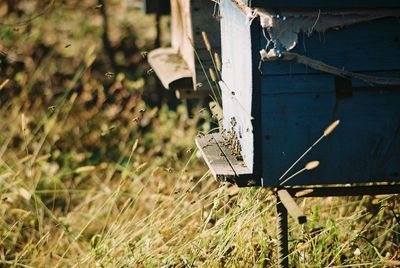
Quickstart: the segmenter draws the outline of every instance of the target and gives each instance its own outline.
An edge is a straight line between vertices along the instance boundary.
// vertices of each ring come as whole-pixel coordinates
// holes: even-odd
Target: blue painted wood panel
[[[306,75],[295,75],[291,76],[275,76],[263,77],[262,100],[263,177],[267,185],[272,186],[279,185],[278,179],[286,170],[322,133],[327,126],[335,119],[340,119],[341,123],[334,133],[313,150],[292,172],[301,169],[308,161],[318,160],[322,163],[317,169],[299,176],[290,181],[287,185],[301,185],[368,182],[389,181],[400,181],[400,92],[354,92],[351,98],[337,100],[332,76],[326,75],[314,76]],[[300,92],[301,88],[308,89]]]
[[[366,87],[371,86],[355,80],[347,85],[353,94],[342,95],[337,92],[334,76],[314,71],[298,64],[285,62],[273,62],[263,65],[264,75],[257,71],[259,60],[259,51],[265,44],[258,22],[254,20],[251,26],[246,24],[245,15],[229,0],[221,0],[222,23],[223,93],[224,128],[230,129],[230,118],[236,117],[238,124],[234,129],[239,136],[246,162],[255,174],[255,179],[260,175],[264,178],[265,186],[279,186],[278,179],[295,160],[319,137],[330,123],[337,119],[341,119],[341,124],[332,135],[322,141],[292,172],[301,169],[308,161],[318,160],[322,163],[316,170],[300,175],[290,181],[287,185],[305,185],[338,184],[387,181],[400,181],[400,88],[382,88],[378,91],[357,87]],[[392,19],[383,19],[366,23],[362,23],[337,30],[331,30],[321,34],[315,34],[310,37],[301,36],[299,44],[294,51],[334,66],[352,71],[365,72],[376,75],[400,77],[400,26],[399,21]]]
[[[400,7],[400,2],[397,0],[341,0],[330,1],[324,0],[304,0],[300,1],[298,0],[282,0],[278,1],[274,0],[246,0],[245,2],[249,3],[249,5],[253,7],[276,8],[363,8],[386,7]]]
[[[395,18],[386,18],[357,24],[339,29],[332,29],[322,33],[315,32],[309,37],[303,33],[299,34],[299,39],[297,45],[292,52],[318,60],[335,67],[352,71],[362,71],[391,70],[400,69],[400,21]],[[294,62],[283,62],[263,63],[263,75],[290,74],[301,74],[320,73],[315,70]],[[261,47],[265,47],[266,41],[264,37],[261,37]]]

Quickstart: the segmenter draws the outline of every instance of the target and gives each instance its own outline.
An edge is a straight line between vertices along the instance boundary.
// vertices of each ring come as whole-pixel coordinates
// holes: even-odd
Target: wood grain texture
[[[240,186],[255,186],[260,185],[260,180],[254,177],[243,161],[239,160],[233,156],[229,149],[224,144],[224,140],[221,134],[211,134],[201,137],[196,137],[196,144],[211,172],[218,181],[235,183]]]
[[[201,153],[203,158],[207,164],[212,174],[216,179],[218,181],[235,181],[236,175],[229,162],[225,157],[219,146],[213,136],[214,135],[207,135],[202,137],[197,137],[195,140],[197,147]]]
[[[213,137],[223,153],[225,157],[228,161],[235,173],[237,178],[236,180],[238,184],[243,184],[243,182],[245,183],[250,180],[254,180],[258,179],[254,177],[249,169],[246,165],[243,160],[238,160],[224,144],[224,140],[221,134],[213,134]]]

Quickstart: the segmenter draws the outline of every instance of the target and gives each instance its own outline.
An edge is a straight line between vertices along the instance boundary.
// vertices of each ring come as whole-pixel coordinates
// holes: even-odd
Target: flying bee
[[[105,136],[109,134],[118,127],[114,126],[110,126],[107,130],[102,132],[101,135],[101,136]]]
[[[4,59],[11,63],[15,63],[17,60],[18,62],[18,60],[17,56],[21,54],[10,53],[6,50],[0,50],[0,58],[6,58]]]
[[[247,182],[247,186],[252,186],[256,185],[256,182],[254,180],[250,180]]]
[[[110,78],[112,78],[114,75],[114,73],[110,72],[106,72],[105,75],[105,77]]]
[[[154,70],[151,68],[150,67],[147,71],[147,75],[150,75],[154,73]]]
[[[169,167],[164,169],[166,170],[165,171],[169,172],[169,173],[173,172],[173,169]]]
[[[234,128],[237,124],[237,122],[235,117],[232,117],[230,121],[231,124]]]
[[[93,8],[96,10],[98,10],[102,8],[104,6],[101,4],[97,5]]]
[[[71,44],[67,44],[67,46],[66,44],[64,48],[68,48],[72,45]]]
[[[146,58],[148,54],[148,52],[147,51],[143,51],[140,53],[143,58]]]

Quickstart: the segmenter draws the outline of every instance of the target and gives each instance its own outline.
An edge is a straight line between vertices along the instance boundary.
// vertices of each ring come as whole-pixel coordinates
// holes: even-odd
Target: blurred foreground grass
[[[117,67],[113,66],[102,44],[102,19],[97,0],[72,0],[56,1],[49,9],[47,1],[13,0],[0,2],[0,195],[0,267],[256,267],[274,267],[276,263],[276,219],[273,194],[265,189],[243,189],[215,183],[197,156],[193,140],[197,132],[209,132],[211,117],[203,110],[197,109],[190,114],[182,104],[172,110],[166,103],[164,91],[158,91],[154,77],[149,72],[144,56],[151,48],[155,37],[154,18],[144,16],[138,8],[139,1],[107,1],[110,39]],[[400,227],[395,218],[399,213],[397,196],[382,197],[306,199],[301,204],[310,220],[303,228],[291,221],[290,262],[297,267],[379,267],[400,265]]]

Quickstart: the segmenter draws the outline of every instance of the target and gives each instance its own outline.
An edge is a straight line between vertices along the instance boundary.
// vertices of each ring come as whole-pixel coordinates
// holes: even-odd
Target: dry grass
[[[118,63],[124,67],[120,73],[111,72],[101,47],[99,26],[101,18],[93,9],[95,1],[69,1],[58,3],[54,10],[15,30],[11,26],[0,25],[1,48],[8,51],[8,57],[1,57],[0,99],[0,267],[273,267],[276,263],[276,237],[275,200],[271,192],[265,189],[238,189],[234,186],[220,185],[214,182],[196,153],[193,140],[198,131],[210,131],[210,117],[203,109],[190,117],[183,104],[173,111],[165,105],[153,106],[148,92],[154,83],[152,78],[147,76],[145,63],[140,53],[149,49],[152,36],[144,25],[151,25],[151,18],[145,18],[140,12],[124,5],[135,1],[109,1],[115,15],[110,17],[114,46],[120,48],[125,45],[117,41],[137,34],[132,40],[136,47],[118,51],[117,55],[132,49],[126,57],[117,56]],[[393,214],[399,214],[398,197],[386,197],[303,199],[301,204],[310,220],[302,228],[291,221],[290,260],[294,267],[381,267],[399,264],[400,227]],[[20,0],[23,14],[30,12],[28,1]],[[17,13],[7,14],[7,23],[17,20]],[[135,23],[135,28],[127,29],[127,22]]]

